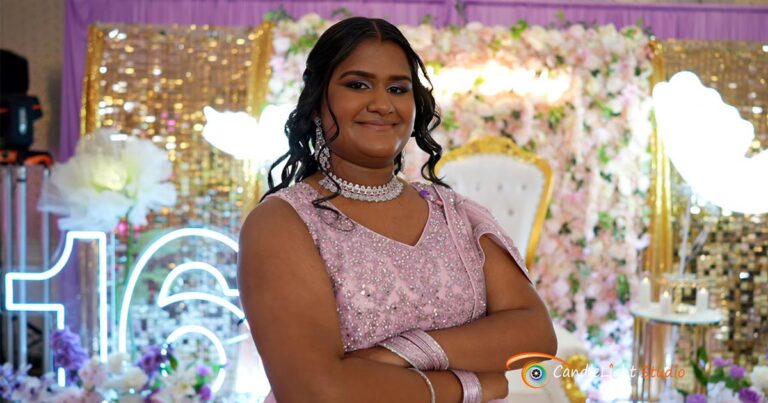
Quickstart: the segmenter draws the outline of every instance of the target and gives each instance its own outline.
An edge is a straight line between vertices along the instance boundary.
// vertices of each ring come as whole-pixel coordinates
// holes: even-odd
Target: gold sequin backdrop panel
[[[118,288],[124,287],[128,264],[148,241],[157,236],[154,230],[192,226],[213,227],[234,236],[239,229],[242,214],[257,196],[256,174],[251,167],[212,147],[201,135],[205,120],[203,108],[209,105],[219,111],[227,110],[257,113],[265,97],[270,70],[268,65],[271,52],[271,25],[254,28],[236,28],[193,26],[99,25],[90,29],[81,121],[83,135],[101,127],[114,127],[127,134],[149,139],[166,150],[173,165],[173,179],[179,195],[176,206],[150,215],[148,223],[129,250],[127,234],[120,234],[117,252]],[[185,325],[201,326],[225,340],[243,340],[225,346],[229,370],[220,397],[235,391],[257,392],[261,385],[236,374],[259,374],[258,360],[249,337],[236,316],[220,305],[201,300],[190,300],[159,308],[156,303],[158,288],[167,280],[169,272],[182,262],[199,261],[213,264],[231,286],[236,284],[236,258],[232,252],[218,243],[197,239],[184,239],[165,246],[147,265],[140,277],[132,297],[127,334],[130,351],[135,352],[147,345],[165,342],[163,338]],[[190,290],[215,295],[221,294],[221,285],[205,272],[198,271],[170,284],[170,293]],[[205,355],[211,352],[204,339],[192,337],[177,345],[177,355],[183,363],[217,358]]]
[[[765,353],[768,346],[768,255],[768,215],[746,215],[734,213],[728,216],[711,215],[704,208],[700,214],[692,214],[691,240],[706,226],[712,232],[703,248],[687,266],[687,271],[702,277],[715,286],[715,298],[726,317],[716,333],[716,354],[735,359],[737,363],[748,367],[765,362]],[[755,126],[755,139],[747,155],[754,155],[768,148],[768,56],[761,43],[734,42],[664,41],[663,54],[667,79],[680,70],[694,71],[706,86],[716,89],[727,103],[736,107],[743,118],[748,120]],[[678,251],[680,225],[686,202],[677,185],[683,181],[672,166],[672,195],[673,245]],[[678,365],[686,365],[690,352],[685,350],[691,345],[690,334],[681,333],[678,355]],[[767,186],[765,181],[754,186]],[[695,297],[690,295],[686,298],[691,302]]]
[[[207,105],[219,110],[246,111],[252,114],[258,113],[266,94],[271,50],[271,26],[267,24],[256,28],[194,26],[102,25],[91,27],[82,112],[82,135],[101,127],[114,127],[125,133],[150,139],[160,147],[166,149],[174,167],[174,180],[179,194],[177,206],[151,216],[149,228],[196,226],[213,226],[236,235],[241,220],[242,210],[257,197],[255,177],[249,166],[212,147],[201,135],[205,120],[202,109]]]

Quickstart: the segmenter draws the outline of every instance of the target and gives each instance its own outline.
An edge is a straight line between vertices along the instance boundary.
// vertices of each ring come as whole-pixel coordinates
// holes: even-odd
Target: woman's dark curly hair
[[[413,138],[415,137],[417,145],[429,155],[428,161],[422,166],[421,174],[427,181],[449,187],[435,175],[435,167],[442,154],[442,147],[431,137],[431,131],[440,124],[441,119],[431,92],[431,82],[427,76],[425,66],[401,32],[392,24],[382,19],[359,17],[352,17],[336,23],[323,33],[308,56],[303,77],[304,86],[301,92],[296,109],[291,112],[285,127],[289,150],[271,165],[267,176],[269,189],[261,199],[308,177],[320,170],[325,172],[315,159],[313,151],[316,147],[313,116],[319,116],[323,99],[328,105],[328,95],[327,91],[332,74],[336,68],[362,41],[372,38],[395,43],[404,51],[411,70],[413,92],[416,108]],[[275,185],[270,171],[287,159],[281,174],[281,182]],[[325,147],[338,137],[338,123],[335,115],[329,106],[329,111],[337,129],[327,141]],[[338,193],[314,201],[315,206],[323,208],[320,204],[339,195]],[[395,156],[395,174],[401,171],[401,154]],[[429,82],[430,88],[425,87],[420,79],[419,72]]]

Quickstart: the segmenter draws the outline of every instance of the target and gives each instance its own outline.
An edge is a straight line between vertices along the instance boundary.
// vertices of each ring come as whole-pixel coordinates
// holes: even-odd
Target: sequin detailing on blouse
[[[334,290],[344,348],[347,352],[370,347],[385,339],[415,328],[426,331],[462,325],[484,316],[486,308],[486,293],[482,268],[483,256],[478,241],[482,234],[491,233],[499,238],[497,242],[506,242],[504,233],[496,233],[498,226],[489,215],[482,226],[472,224],[472,215],[464,214],[462,203],[456,204],[458,200],[467,201],[448,189],[435,190],[436,186],[417,183],[412,184],[429,203],[429,217],[420,238],[413,246],[388,238],[365,227],[340,213],[339,220],[333,212],[314,207],[311,202],[321,195],[308,184],[302,182],[269,196],[281,198],[290,204],[304,222],[324,262]],[[524,271],[516,249],[510,243],[507,248]]]

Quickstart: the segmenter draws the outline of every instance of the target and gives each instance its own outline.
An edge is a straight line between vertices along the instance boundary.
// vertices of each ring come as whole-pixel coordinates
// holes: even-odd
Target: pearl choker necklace
[[[399,196],[404,187],[402,182],[398,180],[396,176],[393,175],[389,182],[380,186],[369,186],[350,183],[340,178],[332,173],[329,173],[319,181],[320,185],[327,190],[335,193],[337,190],[337,186],[331,179],[335,180],[340,186],[340,193],[343,197],[355,200],[370,202],[383,202],[391,200]]]

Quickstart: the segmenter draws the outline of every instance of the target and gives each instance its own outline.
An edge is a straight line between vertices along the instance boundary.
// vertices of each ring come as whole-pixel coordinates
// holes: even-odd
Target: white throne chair
[[[488,209],[505,229],[517,245],[525,259],[526,267],[531,268],[548,206],[552,192],[552,170],[544,159],[519,147],[509,138],[487,136],[472,141],[445,154],[436,167],[438,174],[444,177],[444,181],[459,193],[476,201]],[[507,371],[510,393],[506,400],[510,402],[585,402],[585,396],[571,378],[552,379],[539,389],[530,388],[523,383],[519,370]],[[560,326],[554,325],[558,341],[557,356],[579,368],[586,365],[587,349],[579,339]],[[549,374],[553,373],[555,363],[551,360],[543,363],[549,367]]]

